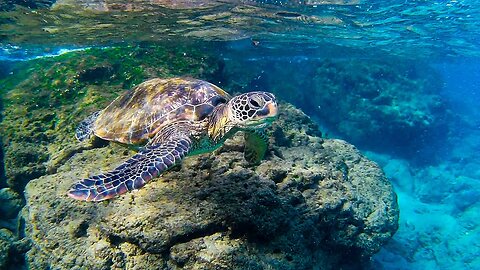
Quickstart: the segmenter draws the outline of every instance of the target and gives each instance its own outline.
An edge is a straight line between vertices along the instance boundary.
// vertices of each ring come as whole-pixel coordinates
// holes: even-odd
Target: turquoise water
[[[341,138],[353,144],[381,166],[397,193],[400,210],[399,230],[370,261],[364,268],[379,269],[480,269],[480,210],[480,109],[480,5],[473,1],[362,1],[358,0],[306,1],[146,1],[108,1],[84,0],[76,2],[60,1],[24,1],[0,3],[0,68],[1,90],[0,111],[9,105],[12,88],[10,78],[27,78],[38,66],[28,66],[36,60],[49,58],[67,67],[70,55],[95,50],[109,52],[114,49],[128,51],[132,48],[180,48],[168,58],[150,58],[148,54],[121,54],[117,66],[94,62],[85,65],[108,67],[94,71],[92,77],[82,72],[83,83],[97,85],[109,80],[119,82],[114,86],[124,90],[140,82],[142,77],[130,71],[130,57],[141,62],[186,59],[186,63],[170,64],[178,69],[165,74],[187,75],[211,68],[210,60],[203,60],[201,69],[189,62],[191,54],[219,58],[220,73],[211,72],[207,77],[214,83],[232,92],[265,89],[275,93],[278,98],[299,107],[317,122],[326,138]],[[40,78],[28,79],[24,88],[29,89],[29,82],[46,81],[38,95],[75,83],[65,82],[62,72],[51,72]],[[18,234],[15,216],[19,210],[2,210],[0,226]],[[2,150],[0,157],[4,165],[0,173],[0,188],[10,187],[6,150]],[[14,190],[20,195],[26,182],[46,173],[41,171],[22,173]],[[8,149],[13,140],[8,136],[25,136],[2,130],[3,149]],[[42,156],[17,158],[29,164],[46,162]],[[10,261],[11,268],[22,258],[20,254]],[[75,100],[74,94],[65,93],[66,99]],[[36,92],[32,92],[26,99],[35,98]],[[3,112],[2,119],[13,119]],[[164,74],[160,70],[150,74]],[[21,93],[14,98],[23,99]],[[40,132],[49,132],[39,127]]]

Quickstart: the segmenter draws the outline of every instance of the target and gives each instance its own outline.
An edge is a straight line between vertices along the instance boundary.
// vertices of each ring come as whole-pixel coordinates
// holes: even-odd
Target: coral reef
[[[270,148],[266,160],[256,167],[249,166],[243,159],[242,136],[236,136],[215,153],[186,158],[183,163],[139,190],[103,203],[87,203],[70,199],[65,195],[69,187],[77,179],[111,168],[133,154],[129,149],[113,144],[99,148],[87,147],[69,159],[52,174],[43,176],[28,183],[25,192],[27,203],[23,215],[26,226],[26,236],[33,244],[27,255],[28,266],[33,269],[114,269],[118,268],[137,269],[310,269],[336,269],[356,265],[376,252],[396,232],[399,214],[395,193],[378,166],[364,157],[351,145],[343,141],[321,139],[319,130],[305,114],[289,105],[282,105],[280,117],[271,130]]]

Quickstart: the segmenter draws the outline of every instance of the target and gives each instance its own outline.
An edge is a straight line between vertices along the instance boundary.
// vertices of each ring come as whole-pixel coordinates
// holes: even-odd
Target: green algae
[[[2,88],[1,97],[4,108],[2,113],[3,119],[0,125],[3,137],[5,172],[8,186],[20,192],[29,180],[54,171],[63,162],[75,153],[87,147],[76,142],[74,138],[74,130],[77,123],[94,111],[101,109],[122,92],[149,78],[156,77],[168,77],[188,75],[206,79],[212,78],[221,66],[215,58],[197,50],[179,45],[151,46],[146,44],[142,46],[134,46],[103,48],[91,48],[84,51],[71,52],[55,57],[37,59],[22,63],[15,67],[11,75],[0,81]]]
[[[12,244],[14,237],[12,233],[5,229],[0,229],[0,267],[1,269],[5,269],[7,265],[9,260],[8,255],[9,255]]]

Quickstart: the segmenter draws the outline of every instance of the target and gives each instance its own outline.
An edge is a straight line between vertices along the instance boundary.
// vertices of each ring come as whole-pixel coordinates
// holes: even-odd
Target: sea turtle
[[[224,141],[238,131],[245,131],[245,159],[252,163],[257,163],[263,158],[267,145],[263,129],[271,124],[277,114],[277,103],[273,94],[259,91],[244,93],[231,98],[224,90],[208,82],[191,78],[180,78],[162,79],[156,78],[144,82],[117,98],[104,109],[94,113],[81,122],[76,130],[76,138],[80,141],[84,141],[94,135],[103,139],[124,144],[140,145],[140,151],[115,169],[109,172],[89,177],[74,184],[68,192],[69,196],[75,199],[89,201],[102,201],[141,187],[153,178],[158,176],[187,156],[213,151],[222,145]]]

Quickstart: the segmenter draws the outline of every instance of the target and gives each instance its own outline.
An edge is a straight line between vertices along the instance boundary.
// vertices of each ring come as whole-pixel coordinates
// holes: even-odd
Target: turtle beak
[[[276,117],[278,113],[278,108],[276,102],[271,101],[267,103],[261,110],[257,111],[257,116],[263,117],[268,119],[272,118],[272,119]]]
[[[266,107],[267,108],[269,113],[268,112],[267,117],[269,117],[273,118],[277,116],[278,112],[278,107],[276,103],[274,102],[269,102]]]
[[[269,101],[263,108],[263,109],[257,111],[256,114],[257,119],[255,120],[250,120],[247,126],[258,128],[264,128],[270,126],[272,122],[276,119],[278,112],[278,108],[276,102],[272,101]]]

